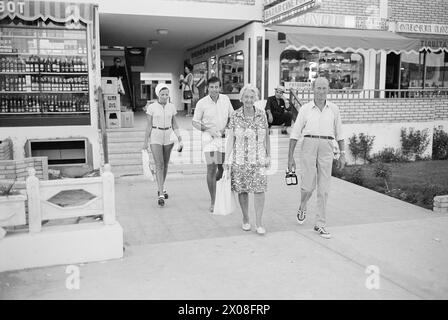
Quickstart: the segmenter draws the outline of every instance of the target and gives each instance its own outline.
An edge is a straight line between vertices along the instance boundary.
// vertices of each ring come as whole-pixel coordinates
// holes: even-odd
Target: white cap
[[[155,92],[158,97],[159,96],[159,92],[163,89],[169,89],[168,85],[165,83],[160,83],[156,85]]]

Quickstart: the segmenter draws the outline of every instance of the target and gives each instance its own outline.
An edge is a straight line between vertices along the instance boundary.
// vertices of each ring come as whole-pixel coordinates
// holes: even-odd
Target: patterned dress
[[[265,146],[266,132],[268,125],[265,112],[255,107],[255,115],[246,117],[243,112],[243,107],[234,112],[231,117],[229,123],[229,127],[233,132],[235,139],[233,147],[232,163],[231,168],[231,182],[232,190],[239,193],[262,192],[266,192],[267,188],[266,165],[266,150]]]

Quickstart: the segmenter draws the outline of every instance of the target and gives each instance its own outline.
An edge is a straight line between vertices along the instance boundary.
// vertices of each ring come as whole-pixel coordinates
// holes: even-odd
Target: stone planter
[[[26,224],[26,220],[25,205],[26,196],[21,194],[19,195],[0,196],[0,227],[22,225]]]

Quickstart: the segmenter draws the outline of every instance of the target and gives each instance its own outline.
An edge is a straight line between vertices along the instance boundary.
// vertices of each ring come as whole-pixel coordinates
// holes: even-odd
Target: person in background
[[[206,90],[206,86],[205,71],[201,69],[200,73],[200,77],[193,85],[193,103],[192,112],[194,113],[195,108],[198,101],[203,98],[206,94],[205,92]]]
[[[166,84],[161,83],[156,86],[155,90],[158,100],[152,103],[147,106],[147,124],[143,149],[147,151],[148,145],[148,141],[154,159],[156,171],[156,176],[158,188],[158,206],[165,206],[165,200],[168,199],[168,194],[164,187],[165,182],[168,170],[168,165],[174,142],[172,138],[173,131],[179,142],[179,147],[178,151],[182,150],[183,145],[181,136],[179,132],[179,128],[175,116],[177,111],[174,105],[168,102],[169,98],[169,89]]]
[[[285,90],[284,86],[278,86],[275,90],[275,95],[268,97],[265,108],[267,117],[268,118],[269,128],[273,125],[285,125],[281,132],[283,134],[287,134],[287,128],[291,126],[291,123],[293,118],[293,114],[290,108],[286,108],[285,101],[283,97]]]
[[[184,69],[185,73],[185,77],[182,73],[180,76],[180,81],[182,93],[182,103],[187,105],[187,112],[186,116],[189,117],[193,115],[192,111],[193,93],[193,85],[194,81],[192,71],[193,68],[191,64],[186,64]],[[187,95],[189,91],[190,97],[191,98],[187,98]]]
[[[205,72],[206,71],[202,70],[200,72],[200,77],[198,81],[197,81],[195,85],[198,91],[198,96],[199,96],[198,100],[203,99],[201,98],[205,97],[206,93],[207,82],[205,76]]]
[[[121,58],[119,57],[115,57],[114,60],[114,65],[109,68],[109,77],[115,77],[123,79],[124,78],[126,73],[124,68],[125,67],[121,66]]]
[[[270,144],[268,124],[264,110],[255,107],[254,104],[259,98],[258,89],[252,85],[245,85],[241,91],[241,101],[244,105],[234,112],[230,119],[227,137],[227,141],[225,163],[225,170],[230,170],[231,178],[231,187],[233,191],[237,192],[243,216],[242,229],[248,232],[251,228],[249,221],[249,193],[254,193],[254,203],[256,218],[256,230],[257,234],[262,235],[267,233],[262,223],[262,217],[267,186],[266,168],[270,166]]]
[[[230,100],[226,95],[220,94],[221,82],[219,78],[212,77],[207,81],[208,95],[198,101],[192,122],[193,127],[202,132],[201,138],[202,142],[202,147],[207,165],[207,183],[211,199],[210,212],[213,212],[214,208],[216,192],[216,181],[221,179],[223,172],[223,164],[225,156],[225,130],[233,110]]]
[[[289,146],[288,165],[288,170],[291,171],[296,169],[294,157],[294,151],[298,140],[302,141],[300,148],[301,197],[297,218],[298,223],[302,224],[305,222],[307,210],[307,203],[317,185],[317,211],[314,225],[314,229],[321,237],[328,238],[332,237],[326,229],[326,213],[327,201],[330,185],[333,160],[334,156],[333,143],[335,139],[339,145],[340,155],[338,162],[338,167],[342,170],[346,164],[345,155],[345,149],[344,140],[342,134],[342,123],[339,109],[337,105],[327,100],[327,96],[329,92],[329,81],[324,77],[318,77],[313,84],[314,100],[309,102],[301,107],[298,116],[291,133]]]

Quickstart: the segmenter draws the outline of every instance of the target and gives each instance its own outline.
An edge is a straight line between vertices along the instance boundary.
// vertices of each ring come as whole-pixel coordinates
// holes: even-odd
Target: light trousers
[[[322,227],[326,225],[326,211],[328,195],[331,179],[332,166],[334,153],[333,152],[333,141],[334,140],[304,137],[301,145],[300,160],[301,190],[304,192],[312,193],[317,186],[317,209],[315,221],[315,226]]]

